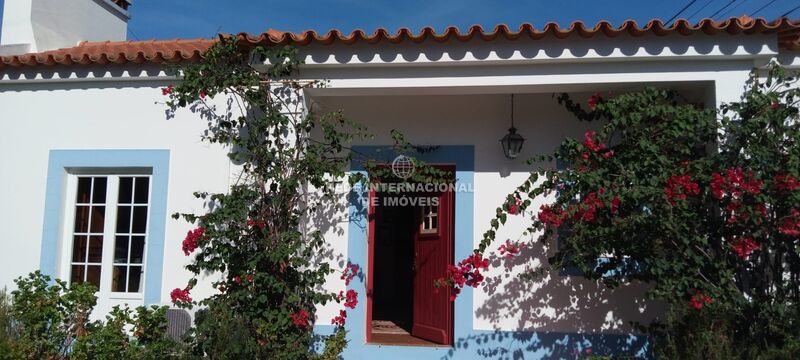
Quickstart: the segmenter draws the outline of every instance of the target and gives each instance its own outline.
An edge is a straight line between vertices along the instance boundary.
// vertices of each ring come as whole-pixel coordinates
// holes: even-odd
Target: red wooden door
[[[453,251],[454,197],[452,192],[430,194],[429,199],[438,199],[438,205],[431,202],[427,205],[419,207],[418,224],[415,240],[413,314],[412,335],[421,338],[434,342],[447,345],[452,343],[453,311],[453,305],[449,298],[450,294],[450,288],[434,288],[434,280],[446,277],[446,267],[453,262]]]

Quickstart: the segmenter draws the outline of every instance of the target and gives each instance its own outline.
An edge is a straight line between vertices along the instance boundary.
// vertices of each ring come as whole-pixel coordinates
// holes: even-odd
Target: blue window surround
[[[40,270],[51,277],[56,275],[57,254],[60,244],[61,214],[65,205],[65,187],[68,168],[112,168],[141,167],[152,168],[152,186],[150,212],[150,219],[146,251],[145,278],[143,298],[144,304],[159,304],[161,300],[161,291],[166,215],[170,150],[151,150],[51,150],[49,156],[40,260]]]
[[[358,359],[379,358],[383,360],[396,359],[469,359],[522,358],[526,359],[575,358],[575,352],[591,348],[594,355],[623,354],[633,354],[641,358],[652,358],[651,343],[646,336],[622,334],[589,334],[527,331],[499,331],[473,330],[473,289],[469,286],[464,288],[454,304],[454,347],[428,347],[379,345],[365,343],[366,299],[364,278],[356,277],[348,287],[358,291],[359,306],[348,312],[346,327],[349,341],[343,355],[344,359]],[[367,274],[367,211],[362,205],[362,201],[367,195],[363,188],[355,187],[349,196],[348,256],[350,261],[361,266]],[[440,146],[437,150],[413,156],[428,163],[456,164],[457,188],[474,189],[474,145],[458,146]],[[469,256],[473,250],[474,230],[474,193],[461,191],[455,194],[455,260]],[[397,155],[389,146],[356,146],[352,150],[361,156],[390,163]],[[334,327],[329,325],[315,325],[315,332],[320,335],[332,334]],[[361,163],[355,160],[351,164],[351,171],[366,173]],[[330,319],[318,319],[318,323],[323,324]]]

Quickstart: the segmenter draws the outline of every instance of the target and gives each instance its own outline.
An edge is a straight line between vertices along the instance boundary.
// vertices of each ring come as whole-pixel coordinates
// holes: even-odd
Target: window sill
[[[143,294],[139,293],[111,293],[109,294],[108,294],[107,298],[111,300],[143,300]]]

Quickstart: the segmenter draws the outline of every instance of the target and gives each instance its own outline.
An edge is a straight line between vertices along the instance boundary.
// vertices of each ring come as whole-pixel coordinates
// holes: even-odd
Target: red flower
[[[264,229],[266,226],[266,222],[261,220],[258,220],[250,219],[247,221],[247,225],[251,227],[257,227],[260,229]]]
[[[696,195],[700,193],[699,185],[695,182],[693,182],[690,175],[686,174],[687,175],[675,175],[668,177],[664,192],[671,205],[676,205],[676,199],[685,200],[688,195]]]
[[[195,229],[188,232],[185,238],[182,243],[182,249],[186,256],[190,255],[198,246],[198,239],[202,238],[204,234],[204,227],[199,227]]]
[[[358,293],[351,289],[347,291],[344,306],[348,308],[354,309],[358,303],[358,298],[357,300]]]
[[[701,310],[704,306],[713,302],[713,298],[710,297],[702,293],[701,291],[697,290],[690,300],[689,305],[693,308],[697,310]]]
[[[732,251],[739,257],[743,260],[746,260],[755,250],[759,249],[759,244],[749,237],[735,242],[730,246]]]
[[[199,93],[199,97],[202,99],[204,99],[207,95],[206,91],[205,90],[201,90]]]
[[[776,176],[775,175],[774,186],[777,190],[785,192],[790,192],[800,188],[800,183],[797,179],[790,175],[781,174]]]
[[[538,213],[539,220],[546,224],[551,226],[558,227],[563,223],[563,219],[561,215],[556,213],[547,205],[541,205],[539,215]]]
[[[595,131],[591,131],[585,133],[583,144],[585,147],[594,152],[598,152],[605,148],[605,144],[599,143],[593,138],[597,135]]]
[[[346,321],[347,313],[345,310],[340,310],[339,315],[335,317],[330,322],[334,325],[340,326],[344,326]]]
[[[601,156],[606,159],[612,158],[611,157],[615,154],[614,150],[609,150],[609,151],[602,153]]]
[[[770,105],[771,109],[776,110],[774,109],[778,109],[779,105],[780,104],[776,101],[775,100],[771,101]]]
[[[247,277],[246,276],[248,282],[253,282],[254,278],[253,274],[248,274]]]
[[[510,239],[507,239],[505,243],[498,248],[500,255],[504,255],[506,258],[510,258],[516,255],[520,252],[522,245],[515,245],[510,242]]]
[[[303,309],[302,309],[297,312],[291,315],[291,319],[294,325],[301,328],[305,327],[309,325],[309,314],[307,310]]]
[[[597,93],[595,93],[588,98],[587,103],[588,107],[592,110],[595,110],[597,105],[599,101],[599,94]]]
[[[615,196],[612,200],[611,203],[610,210],[613,215],[617,215],[620,202],[620,201],[619,197]]]
[[[713,173],[711,184],[712,194],[719,200],[727,194],[738,198],[745,192],[755,195],[759,194],[763,185],[763,181],[756,179],[753,171],[750,171],[745,174],[741,167],[726,169],[724,178],[720,173]]]
[[[508,205],[507,203],[508,212],[509,214],[514,215],[518,214],[519,212],[519,207],[522,203],[521,199],[519,198],[515,198],[513,203],[511,202],[510,201]]]
[[[173,86],[174,85],[169,85],[169,86],[165,88],[161,88],[162,94],[164,96],[166,96],[172,93],[174,89]]]
[[[590,156],[588,152],[582,152],[580,155],[583,160],[589,160]]]
[[[240,284],[241,282],[241,277],[239,276],[235,276],[233,279],[233,280],[236,284]]]
[[[484,277],[481,273],[481,269],[486,270],[488,269],[489,263],[488,259],[483,258],[481,253],[476,252],[471,255],[457,264],[457,266],[449,265],[447,269],[447,276],[453,285],[451,296],[451,301],[455,300],[456,296],[460,293],[460,289],[465,286],[470,286],[477,288],[484,279]]]
[[[779,230],[780,233],[790,236],[800,236],[800,212],[796,209],[791,209],[790,214],[782,219],[780,223]]]
[[[189,291],[190,293],[191,288],[188,287],[184,289],[176,288],[171,291],[170,296],[173,303],[182,302],[192,302],[192,297],[191,299]]]

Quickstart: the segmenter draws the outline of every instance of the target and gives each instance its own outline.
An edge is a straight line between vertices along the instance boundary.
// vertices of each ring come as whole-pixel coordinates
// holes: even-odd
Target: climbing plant
[[[194,225],[182,244],[182,250],[191,260],[186,267],[193,275],[184,287],[174,289],[170,295],[177,306],[203,308],[203,320],[192,330],[192,345],[195,355],[228,358],[304,359],[311,357],[336,358],[344,346],[344,327],[348,309],[357,306],[358,294],[353,290],[336,293],[323,289],[327,278],[337,271],[346,283],[359,273],[358,265],[327,257],[322,227],[307,222],[311,218],[324,219],[338,202],[334,179],[343,177],[350,162],[349,143],[367,135],[364,128],[344,118],[340,112],[318,113],[313,108],[303,109],[302,91],[324,84],[295,80],[299,65],[295,49],[290,47],[240,47],[235,38],[223,38],[207,51],[202,61],[181,66],[182,82],[162,89],[171,109],[187,108],[201,115],[208,125],[202,140],[225,147],[233,164],[238,164],[238,175],[226,193],[196,192],[195,196],[206,204],[203,213],[174,214]],[[318,355],[312,351],[314,321],[337,325],[337,332],[327,338],[326,350]],[[211,276],[216,293],[196,301],[191,293],[201,276]],[[332,319],[316,319],[316,306],[329,302],[343,303],[339,315]],[[249,63],[254,57],[266,60],[269,65],[260,72]]]
[[[639,327],[654,336],[658,357],[687,359],[728,358],[797,358],[800,354],[800,138],[797,81],[774,63],[768,70],[755,70],[740,100],[713,110],[684,100],[677,92],[653,88],[616,95],[593,94],[584,105],[563,93],[555,98],[579,120],[596,122],[598,130],[587,132],[582,139],[565,139],[554,153],[534,157],[529,163],[538,164],[527,180],[506,198],[472,256],[451,267],[444,282],[458,290],[465,286],[480,286],[487,263],[483,256],[501,241],[497,251],[513,258],[525,244],[511,239],[497,239],[498,230],[512,216],[530,216],[526,234],[533,241],[561,244],[549,263],[525,275],[534,277],[565,266],[579,267],[584,276],[614,287],[636,280],[650,283],[649,297],[665,301],[670,307],[661,321]],[[552,168],[554,160],[569,166]]]

